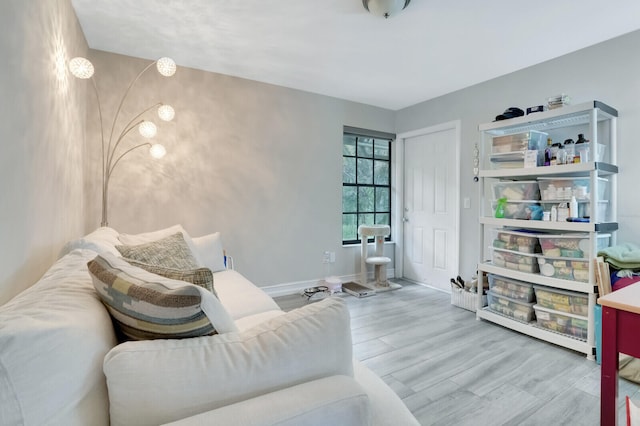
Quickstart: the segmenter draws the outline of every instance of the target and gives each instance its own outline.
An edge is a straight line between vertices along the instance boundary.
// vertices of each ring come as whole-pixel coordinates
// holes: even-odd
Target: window
[[[358,226],[362,224],[382,224],[391,225],[391,142],[396,135],[345,127],[343,139],[342,236],[343,244],[350,244],[359,243]]]

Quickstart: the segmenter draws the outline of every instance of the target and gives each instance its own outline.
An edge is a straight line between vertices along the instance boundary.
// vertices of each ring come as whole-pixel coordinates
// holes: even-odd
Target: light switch
[[[471,206],[470,198],[469,197],[465,197],[463,200],[463,206],[465,209],[469,209]]]

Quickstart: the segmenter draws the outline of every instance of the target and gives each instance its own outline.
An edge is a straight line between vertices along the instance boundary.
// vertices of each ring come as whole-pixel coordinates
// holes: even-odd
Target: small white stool
[[[384,239],[390,232],[390,227],[387,225],[360,225],[358,229],[358,233],[361,237],[361,273],[360,284],[374,289],[377,291],[385,291],[400,288],[399,284],[389,282],[386,275],[386,267],[391,261],[390,257],[384,257]],[[375,237],[375,256],[368,257],[368,241],[369,237]],[[368,284],[367,275],[367,264],[374,265],[374,275],[375,281]]]

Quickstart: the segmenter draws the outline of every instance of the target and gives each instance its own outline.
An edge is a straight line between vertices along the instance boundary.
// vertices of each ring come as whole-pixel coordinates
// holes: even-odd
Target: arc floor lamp
[[[124,93],[114,116],[108,140],[105,137],[101,104],[94,76],[94,66],[88,59],[81,57],[74,57],[69,63],[69,71],[76,77],[82,79],[90,79],[97,101],[101,135],[102,153],[102,213],[101,226],[108,226],[108,200],[109,180],[116,166],[127,154],[141,147],[148,146],[150,155],[155,158],[162,158],[166,153],[166,149],[161,144],[145,142],[128,147],[120,145],[124,139],[131,131],[137,127],[139,132],[144,138],[151,139],[157,134],[157,126],[153,121],[142,119],[142,116],[156,107],[158,116],[162,121],[172,121],[175,115],[175,109],[168,104],[157,103],[143,110],[126,123],[118,135],[114,138],[115,127],[123,105],[132,87],[145,72],[155,65],[158,72],[165,77],[173,76],[176,71],[176,64],[172,59],[164,57],[152,62],[142,69],[129,85]]]

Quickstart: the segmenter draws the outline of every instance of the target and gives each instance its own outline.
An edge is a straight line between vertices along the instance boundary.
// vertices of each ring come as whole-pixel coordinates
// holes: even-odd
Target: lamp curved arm
[[[111,149],[111,144],[115,127],[116,122],[124,102],[128,95],[132,87],[141,76],[143,74],[151,67],[157,63],[157,59],[148,65],[138,73],[138,74],[131,82],[127,88],[123,96],[117,109],[113,120],[112,127],[109,138],[109,144],[108,151],[112,150]]]
[[[102,172],[102,179],[103,187],[104,189],[104,184],[106,176],[105,177],[106,172],[105,153],[105,144],[103,124],[103,119],[100,98],[99,93],[97,89],[97,85],[93,76],[90,79],[93,87],[97,102],[97,106],[99,115],[101,142],[102,152],[101,150],[102,158],[102,166],[101,164]]]
[[[110,167],[107,173],[106,177],[108,182],[109,179],[115,168],[121,159],[127,155],[127,154],[136,149],[145,146],[147,146],[152,147],[151,143],[145,142],[128,149],[119,156],[117,158],[114,163]]]
[[[138,125],[142,123],[145,120],[139,120],[139,121],[131,125],[122,132],[113,147],[107,154],[106,169],[108,173],[111,167],[116,150],[126,135]]]
[[[113,148],[109,147],[108,160],[109,164],[113,159],[113,157],[118,146],[121,142],[125,135],[129,133],[132,129],[139,125],[144,120],[134,122],[144,114],[155,107],[163,104],[159,102],[142,111],[130,120],[125,126],[123,130],[120,134]]]

